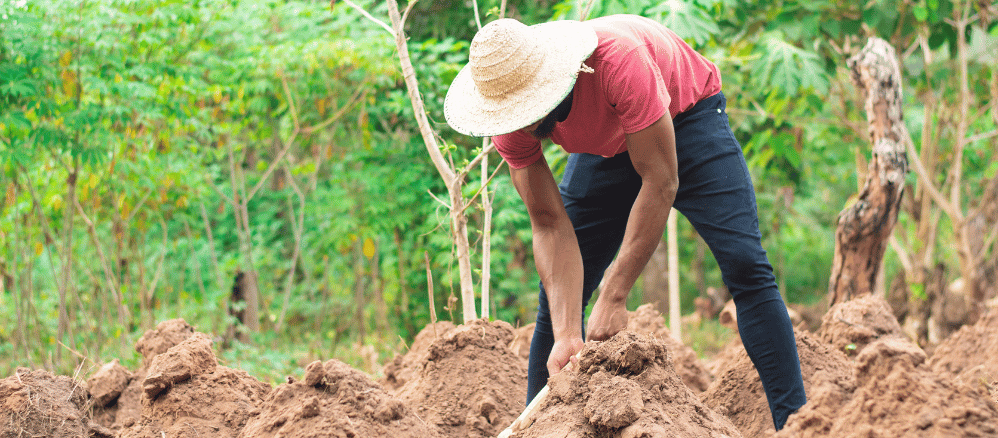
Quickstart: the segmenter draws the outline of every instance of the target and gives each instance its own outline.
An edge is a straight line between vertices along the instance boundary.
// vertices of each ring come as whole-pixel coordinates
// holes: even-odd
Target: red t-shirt
[[[572,109],[566,121],[557,124],[551,135],[552,141],[571,153],[588,153],[611,157],[626,150],[625,135],[642,130],[661,118],[667,109],[673,118],[703,99],[721,91],[721,78],[716,66],[694,50],[674,33],[655,21],[635,15],[615,15],[586,21],[593,26],[599,39],[598,47],[585,62],[595,73],[580,73],[573,91]],[[514,168],[523,168],[537,161],[542,155],[541,142],[526,132],[521,130],[491,138],[501,156]]]

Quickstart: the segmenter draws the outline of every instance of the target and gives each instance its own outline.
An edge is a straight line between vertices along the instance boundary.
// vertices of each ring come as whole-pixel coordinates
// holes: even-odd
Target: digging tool
[[[545,385],[537,394],[522,413],[517,417],[509,427],[499,434],[497,438],[509,438],[513,433],[521,431],[530,426],[536,419],[536,412],[549,393],[549,385]],[[573,366],[573,361],[578,357],[575,356],[563,367],[562,372],[567,372],[572,370]]]

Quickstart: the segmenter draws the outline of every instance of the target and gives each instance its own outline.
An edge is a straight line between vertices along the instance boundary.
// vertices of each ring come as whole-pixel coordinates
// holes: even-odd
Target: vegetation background
[[[460,321],[457,265],[449,229],[446,188],[427,156],[401,76],[393,36],[346,3],[288,0],[3,0],[0,9],[0,307],[0,375],[10,375],[17,366],[45,367],[62,374],[86,373],[115,356],[136,369],[135,341],[158,321],[179,317],[220,338],[220,359],[262,379],[277,381],[314,359],[338,358],[372,373],[430,320],[429,289],[439,318]],[[784,0],[597,0],[589,17],[620,13],[642,14],[665,23],[721,68],[732,128],[742,144],[756,183],[763,240],[788,303],[819,304],[827,291],[837,217],[862,184],[870,149],[861,99],[850,81],[844,61],[873,35],[889,40],[901,58],[906,121],[922,170],[912,172],[884,271],[884,293],[901,298],[900,316],[932,313],[930,303],[958,278],[986,289],[995,285],[998,208],[998,4],[984,0]],[[431,123],[451,161],[459,166],[481,151],[481,141],[453,133],[443,120],[442,101],[450,82],[466,61],[468,45],[477,28],[474,7],[483,23],[498,18],[499,1],[425,0],[415,5],[406,24],[410,49]],[[528,218],[504,170],[491,183],[491,317],[519,325],[532,322],[538,280],[532,262]],[[722,284],[716,266],[688,223],[679,223],[683,312],[693,312],[693,299]],[[574,0],[510,0],[505,14],[530,23],[578,16]],[[478,197],[467,209],[472,243],[480,247],[486,215]],[[687,343],[724,335],[715,322],[699,322]],[[385,3],[359,2],[373,17],[388,21]],[[554,145],[545,152],[557,173],[566,156]],[[634,305],[657,293],[637,285],[632,298]],[[470,199],[481,183],[473,173],[463,190]],[[932,334],[914,322],[928,343]],[[493,152],[490,173],[500,160]]]

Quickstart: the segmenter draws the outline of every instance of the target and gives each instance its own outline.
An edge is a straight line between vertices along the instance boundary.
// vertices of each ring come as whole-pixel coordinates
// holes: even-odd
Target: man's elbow
[[[557,211],[545,209],[536,209],[529,212],[532,226],[536,229],[555,228],[563,218],[563,215],[559,215]]]
[[[670,203],[675,199],[679,186],[679,181],[677,176],[665,176],[663,177],[649,182],[654,194],[662,200]]]

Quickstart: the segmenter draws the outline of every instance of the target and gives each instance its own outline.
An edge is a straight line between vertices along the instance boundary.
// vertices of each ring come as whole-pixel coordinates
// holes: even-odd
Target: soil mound
[[[525,360],[529,360],[529,356],[530,346],[532,341],[533,333],[536,323],[531,323],[514,330],[514,338],[510,345],[510,349],[518,356]]]
[[[411,346],[405,354],[396,355],[392,361],[383,367],[383,378],[378,382],[391,391],[395,391],[407,382],[416,377],[416,371],[420,363],[424,360],[430,345],[437,339],[445,335],[456,327],[451,321],[439,321],[427,325],[415,337]]]
[[[135,350],[143,356],[143,368],[148,368],[155,357],[193,336],[195,332],[194,328],[181,318],[160,322],[153,330],[147,330],[135,345]]]
[[[998,322],[998,309],[993,309],[973,325],[965,326],[952,335],[935,349],[927,364],[930,369],[938,374],[952,376],[969,385],[984,388],[990,392],[994,400],[998,401],[998,359]]]
[[[248,423],[239,436],[243,438],[278,437],[295,438],[318,437],[441,437],[439,430],[416,417],[405,405],[364,374],[335,359],[323,363],[316,361],[308,365],[301,382],[288,377],[288,383],[280,385],[266,397],[259,414]]]
[[[660,340],[625,330],[607,341],[587,343],[580,353],[576,369],[557,374],[549,380],[550,393],[539,405],[533,423],[513,436],[519,438],[578,437],[598,436],[630,438],[649,437],[740,437],[738,430],[725,418],[705,406],[681,380],[674,370],[667,345]]]
[[[113,432],[91,421],[86,392],[81,383],[64,376],[56,376],[44,370],[30,370],[26,368],[18,368],[14,375],[0,380],[0,437],[33,437],[72,438],[89,436],[104,437],[111,437]]]
[[[712,375],[693,349],[673,338],[662,314],[655,309],[653,304],[640,305],[635,311],[628,313],[628,324],[626,329],[640,334],[658,339],[666,344],[672,358],[675,370],[685,384],[698,393],[705,391],[712,381]],[[535,324],[531,323],[515,330],[515,335],[510,347],[516,354],[524,359],[529,359],[529,350]]]
[[[212,342],[206,334],[196,333],[154,358],[142,383],[142,419],[119,434],[120,438],[158,438],[164,435],[172,437],[236,437],[251,416],[258,412],[258,407],[270,390],[270,386],[255,379],[245,372],[218,365],[212,349]]]
[[[686,385],[697,393],[705,391],[709,386],[712,380],[711,374],[700,360],[694,350],[673,337],[665,322],[663,315],[655,309],[651,303],[639,306],[635,311],[629,313],[627,329],[637,333],[658,339],[665,343],[672,359],[675,371]]]
[[[407,383],[395,394],[425,422],[438,426],[444,435],[454,437],[494,437],[514,420],[525,407],[526,391],[526,361],[513,353],[509,346],[514,337],[514,329],[506,322],[477,320],[457,327],[430,344],[424,359],[416,366],[416,377]]]
[[[732,358],[726,365],[722,365],[718,377],[701,396],[704,403],[719,413],[728,417],[745,437],[759,437],[772,435],[775,431],[772,417],[758,373],[740,342],[735,349],[727,354]],[[855,387],[854,367],[844,354],[817,340],[816,336],[802,330],[795,330],[796,343],[806,392],[811,400],[812,388],[825,385],[833,387]]]
[[[948,437],[995,436],[998,432],[998,408],[982,390],[959,383],[919,365],[925,360],[925,353],[916,345],[899,337],[887,337],[874,341],[856,356],[857,384],[855,388],[846,387],[832,388],[827,386],[819,388],[803,408],[789,418],[787,425],[775,437],[828,437],[851,436],[876,437]]]
[[[132,377],[132,373],[128,371],[125,367],[121,366],[117,358],[112,361],[104,365],[88,379],[86,387],[92,399],[94,406],[104,407],[116,401],[127,386]]]
[[[832,345],[835,349],[844,353],[848,356],[854,356],[868,344],[878,339],[889,336],[903,336],[902,330],[889,304],[882,298],[878,296],[869,295],[832,306],[822,319],[821,327],[816,333],[819,339]]]
[[[137,342],[134,349],[143,356],[143,363],[139,370],[129,373],[124,388],[121,387],[121,378],[128,371],[123,366],[110,364],[117,363],[117,359],[105,365],[88,380],[88,389],[94,400],[94,421],[103,426],[116,431],[133,426],[141,418],[143,385],[148,368],[155,357],[193,336],[195,332],[194,328],[180,318],[161,322],[153,329],[147,330]],[[110,366],[108,370],[103,369]]]

